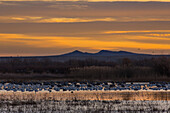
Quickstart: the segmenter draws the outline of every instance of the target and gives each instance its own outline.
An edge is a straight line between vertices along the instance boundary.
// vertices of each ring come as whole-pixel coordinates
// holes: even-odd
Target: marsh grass
[[[0,101],[31,101],[29,102],[38,101],[63,101],[70,100],[74,101],[85,100],[98,100],[103,101],[103,100],[107,101],[116,100],[152,100],[161,100],[170,101],[170,91],[73,91],[75,92],[69,91],[61,91],[57,92],[53,91],[50,93],[46,91],[41,91],[36,93],[34,92],[16,92],[8,91],[10,92],[5,91],[1,91],[0,94]]]
[[[125,100],[120,101],[116,100],[112,101],[100,101],[94,100],[96,101],[86,100],[78,100],[76,101],[68,100],[66,101],[49,101],[35,102],[34,101],[32,105],[28,100],[28,104],[25,100],[24,104],[22,101],[18,101],[17,104],[14,104],[16,101],[12,104],[11,105],[11,101],[1,102],[3,103],[0,107],[0,112],[11,113],[16,112],[23,113],[21,112],[28,113],[61,113],[65,112],[67,113],[72,112],[70,113],[91,112],[95,113],[106,112],[170,112],[170,101],[123,101]]]
[[[161,91],[163,92],[157,91],[107,91],[101,92],[103,91],[82,91],[74,92],[72,93],[68,91],[66,92],[40,92],[37,93],[33,92],[2,92],[1,90],[0,95],[0,112],[7,113],[15,113],[13,112],[20,113],[59,113],[72,112],[70,113],[91,112],[97,113],[104,112],[170,112],[170,92],[168,91]]]

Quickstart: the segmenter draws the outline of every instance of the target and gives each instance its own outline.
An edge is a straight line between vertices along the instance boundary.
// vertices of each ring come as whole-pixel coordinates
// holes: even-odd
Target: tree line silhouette
[[[56,76],[57,78],[58,74],[63,75],[63,77],[68,78],[66,77],[77,79],[86,79],[95,80],[93,79],[102,80],[151,80],[164,80],[169,80],[170,78],[170,58],[166,57],[160,57],[158,58],[153,58],[138,60],[132,60],[128,58],[124,58],[119,60],[115,62],[111,61],[99,61],[94,59],[78,60],[73,59],[64,62],[54,61],[50,59],[44,59],[42,60],[34,58],[32,59],[22,59],[18,58],[14,59],[2,60],[0,62],[0,73],[1,77],[2,75],[15,74],[13,75],[15,78],[15,75],[19,74],[23,75],[28,74],[26,75],[37,74],[52,74]]]

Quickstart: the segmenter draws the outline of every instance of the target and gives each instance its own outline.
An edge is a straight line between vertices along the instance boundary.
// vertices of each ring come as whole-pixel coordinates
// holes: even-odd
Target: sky
[[[56,55],[78,50],[85,52],[89,52],[93,53],[97,52],[101,50],[106,50],[119,51],[121,50],[139,53],[156,54],[170,54],[170,0],[150,0],[148,3],[148,0],[127,0],[129,1],[119,0],[66,0],[62,1],[56,0],[12,0],[14,1],[6,0],[0,0],[0,56],[27,56]]]

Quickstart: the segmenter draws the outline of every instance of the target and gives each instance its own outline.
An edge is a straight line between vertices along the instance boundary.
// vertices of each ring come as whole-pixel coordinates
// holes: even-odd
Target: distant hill
[[[56,55],[59,56],[69,56],[67,57],[71,56],[69,57],[76,56],[74,57],[83,56],[125,56],[134,55],[138,55],[151,56],[148,54],[141,54],[135,53],[124,51],[116,51],[102,50],[96,53],[92,53],[82,52],[78,50],[75,50],[75,51],[61,55]]]
[[[100,56],[123,56],[136,55],[147,55],[145,54],[139,54],[130,52],[122,51],[110,51],[106,50],[102,50],[97,53],[95,53],[95,55]]]
[[[78,50],[75,50],[75,51],[61,55],[58,56],[69,56],[67,57],[72,56],[70,57],[75,56],[75,57],[82,56],[92,56],[94,54],[92,53],[82,52]]]
[[[42,59],[46,58],[57,61],[64,61],[72,59],[80,59],[78,60],[92,59],[108,61],[114,61],[122,58],[137,59],[150,58],[154,57],[158,57],[163,56],[170,57],[170,55],[159,55],[143,54],[136,53],[124,51],[116,51],[102,50],[96,53],[80,52],[82,51],[76,50],[75,51],[60,55],[46,56],[36,56],[20,57],[0,57],[0,60],[7,59],[14,59],[18,58],[23,59],[32,59],[30,58]]]

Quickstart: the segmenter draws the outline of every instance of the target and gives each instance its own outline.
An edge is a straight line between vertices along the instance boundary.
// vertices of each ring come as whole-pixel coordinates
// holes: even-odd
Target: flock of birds
[[[111,91],[116,90],[114,91],[129,90],[136,90],[134,91],[142,90],[170,90],[170,82],[156,82],[140,83],[128,82],[130,83],[124,82],[67,82],[55,81],[52,81],[48,82],[0,82],[0,91],[11,91],[15,92],[19,91],[24,92],[28,91],[29,92],[48,91],[50,92],[57,91]]]

